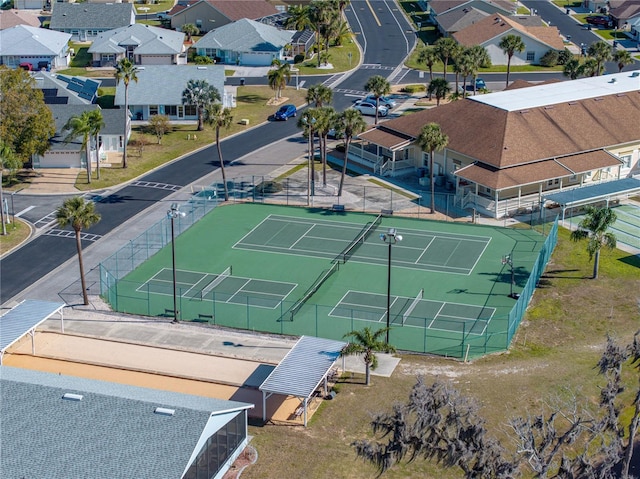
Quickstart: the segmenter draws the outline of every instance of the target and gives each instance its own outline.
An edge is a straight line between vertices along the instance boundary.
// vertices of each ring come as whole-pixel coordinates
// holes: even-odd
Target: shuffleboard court
[[[276,215],[269,215],[259,224],[235,244],[233,248],[309,257],[328,258],[339,258],[341,253],[349,248],[353,241],[359,239],[363,228],[362,224],[324,220],[310,220],[305,218]],[[402,229],[403,241],[394,246],[393,266],[413,269],[469,275],[472,271],[490,242],[491,237]],[[362,244],[349,254],[348,261],[373,264],[385,264],[386,251],[387,245],[379,239],[379,233],[385,232],[387,228],[375,227],[372,235],[362,239]]]
[[[277,309],[281,304],[297,286],[298,284],[239,277],[224,273],[219,275],[194,271],[176,270],[176,287],[179,292],[179,296],[195,301],[206,301],[245,305],[262,308]],[[173,292],[173,273],[171,269],[163,268],[141,285],[137,290],[147,292],[151,294],[171,296]]]
[[[425,328],[435,330],[480,335],[484,333],[496,310],[489,307],[438,301],[392,295],[390,299],[390,323],[394,326]],[[363,320],[375,322],[386,322],[387,296],[373,293],[349,290],[328,315],[332,317]]]

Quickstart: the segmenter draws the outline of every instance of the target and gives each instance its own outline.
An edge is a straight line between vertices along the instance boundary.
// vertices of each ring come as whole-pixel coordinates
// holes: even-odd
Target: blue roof
[[[640,179],[630,178],[626,178],[620,180],[612,181],[584,187],[567,190],[543,196],[544,201],[550,201],[565,207],[575,206],[587,204],[619,196],[640,192]]]
[[[65,307],[65,303],[60,303],[35,300],[25,300],[0,317],[0,354],[4,353],[4,351],[16,341],[43,322],[56,313],[61,311]]]
[[[339,341],[306,336],[302,336],[296,344],[283,359],[262,384],[259,389],[265,392],[309,398],[318,387],[339,356],[342,349],[347,343]]]

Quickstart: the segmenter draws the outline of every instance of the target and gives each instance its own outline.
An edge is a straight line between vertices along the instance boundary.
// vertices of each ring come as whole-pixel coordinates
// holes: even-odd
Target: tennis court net
[[[418,293],[416,297],[412,302],[410,305],[403,314],[402,321],[402,325],[404,326],[407,320],[411,315],[415,309],[417,305],[423,298],[424,293],[424,289],[421,289]]]
[[[290,310],[290,318],[292,322],[294,317],[302,307],[318,290],[327,279],[334,273],[339,270],[339,262],[334,261],[332,265],[329,269],[323,271],[322,273],[309,289],[305,293],[292,307]]]
[[[232,266],[228,266],[223,272],[218,275],[201,290],[200,294],[200,298],[202,301],[209,292],[210,292],[223,281],[227,278],[232,275]]]
[[[373,222],[367,223],[358,235],[355,240],[352,241],[339,256],[343,263],[346,263],[352,256],[355,252],[367,239],[375,230],[381,223],[383,215],[379,214]]]

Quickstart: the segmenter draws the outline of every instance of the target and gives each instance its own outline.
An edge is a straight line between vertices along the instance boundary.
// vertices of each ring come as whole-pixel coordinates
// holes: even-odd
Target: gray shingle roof
[[[71,37],[71,34],[23,25],[17,25],[17,26],[0,31],[0,55],[5,56],[37,55],[48,56],[57,56],[66,48],[67,44]]]
[[[212,413],[225,413],[250,408],[250,404],[208,398],[15,368],[0,367],[0,401],[2,408],[0,467],[4,478],[82,478],[139,479],[180,478]],[[174,416],[153,413],[157,406],[175,410]],[[65,393],[81,395],[83,400],[62,399]]]
[[[135,15],[133,3],[71,3],[53,2],[50,29],[54,30],[73,29],[97,29],[102,30],[119,28],[135,23]]]
[[[107,31],[98,35],[89,49],[88,53],[121,53],[125,51],[125,45],[135,46],[134,54],[178,54],[182,52],[184,39],[184,33],[142,24],[132,25]]]
[[[242,19],[235,22],[225,25],[210,32],[193,45],[194,48],[206,48],[221,49],[239,52],[276,52],[292,41],[295,31],[280,30],[274,27],[262,23],[247,19]]]
[[[182,94],[189,80],[194,79],[198,80],[202,79],[217,88],[222,97],[224,90],[224,66],[218,65],[196,66],[170,65],[146,65],[138,68],[137,76],[138,81],[129,83],[129,105],[182,105]],[[124,105],[124,86],[121,81],[116,88],[115,105]]]
[[[74,116],[79,116],[85,111],[89,111],[99,109],[99,106],[94,104],[88,105],[62,104],[48,104],[47,107],[51,110],[54,120],[56,128],[56,134],[50,141],[50,151],[81,151],[82,147],[82,137],[78,137],[67,143],[63,142],[69,131],[63,129],[66,123]]]

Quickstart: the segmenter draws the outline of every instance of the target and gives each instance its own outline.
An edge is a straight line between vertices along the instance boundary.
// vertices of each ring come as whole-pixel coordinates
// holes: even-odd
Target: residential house
[[[194,3],[190,3],[185,8],[177,7],[169,12],[171,16],[171,28],[179,30],[185,24],[194,24],[199,28],[202,33],[205,33],[241,19],[250,19],[254,20],[277,13],[277,10],[265,0],[236,0],[232,1],[224,0],[201,0]]]
[[[41,90],[44,96],[45,104],[66,104],[85,105],[94,103],[97,99],[97,93],[102,81],[98,79],[62,75],[44,71],[34,73],[33,78],[35,82],[34,87]]]
[[[107,31],[100,34],[96,37],[88,51],[93,57],[93,65],[97,67],[113,66],[123,58],[127,58],[137,65],[170,65],[175,64],[186,65],[187,59],[183,33],[142,24],[135,24]]]
[[[625,72],[617,74],[546,84],[470,97],[384,122],[360,135],[349,152],[349,161],[361,165],[382,176],[416,175],[419,168],[429,167],[429,156],[415,144],[423,125],[436,122],[449,139],[447,147],[434,156],[434,174],[453,186],[458,206],[470,208],[491,216],[500,217],[514,210],[538,205],[545,193],[619,179],[640,174],[640,129],[637,124],[640,107],[640,72]]]
[[[500,41],[507,35],[515,35],[521,37],[525,45],[525,49],[521,52],[515,52],[511,59],[511,65],[537,64],[544,55],[551,50],[564,50],[564,44],[557,27],[541,26],[527,26],[520,23],[513,17],[509,17],[499,14],[495,14],[486,17],[478,22],[451,35],[460,45],[467,47],[479,45],[486,49],[493,65],[506,65],[508,61],[507,55],[499,46]],[[537,23],[537,17],[532,17]]]
[[[208,33],[193,45],[198,55],[207,56],[221,63],[254,66],[270,66],[273,60],[284,60],[285,47],[291,43],[296,32],[287,30],[281,30],[275,27],[259,22],[247,19],[242,19],[214,30]]]
[[[11,367],[1,366],[0,371],[0,397],[3,413],[1,439],[3,447],[0,462],[3,477],[99,477],[117,479],[150,477],[159,478],[222,478],[248,443],[247,430],[247,412],[254,404],[197,396]]]
[[[39,11],[44,9],[48,4],[50,7],[50,0],[14,0],[14,8],[21,10],[35,10]]]
[[[37,15],[30,12],[25,12],[21,10],[13,9],[8,10],[0,10],[0,30],[7,29],[19,25],[25,25],[38,28],[42,25]]]
[[[476,23],[490,14],[490,13],[471,7],[458,9],[451,10],[442,14],[437,16],[437,27],[441,34],[446,37]]]
[[[224,90],[224,67],[216,65],[194,66],[147,65],[138,68],[137,77],[139,81],[130,83],[128,93],[129,109],[134,120],[148,120],[150,116],[159,114],[166,115],[172,120],[197,120],[197,109],[195,105],[184,105],[182,99],[182,94],[186,87],[189,80],[205,80],[219,91],[224,106],[229,107],[235,106],[235,99],[232,93]],[[121,81],[116,87],[115,106],[124,107],[124,86]]]
[[[611,0],[584,0],[583,5],[589,12],[594,13],[606,13],[608,8],[608,4],[609,4]]]
[[[627,0],[626,2],[614,3],[611,4],[608,12],[612,19],[615,27],[632,33],[631,37],[635,40],[640,40],[638,33],[640,22],[640,0]]]
[[[429,0],[426,5],[426,10],[429,14],[430,21],[437,26],[443,35],[446,35],[446,29],[440,27],[440,16],[450,15],[454,12],[460,12],[476,10],[490,14],[494,14],[499,13],[505,15],[511,15],[516,13],[516,4],[505,0]],[[454,23],[451,19],[447,23]]]
[[[10,68],[16,68],[22,63],[30,64],[32,69],[36,70],[42,68],[62,68],[68,66],[70,59],[68,44],[70,34],[24,25],[18,25],[11,28],[0,30],[0,63]]]
[[[89,42],[97,38],[99,34],[111,30],[135,24],[135,10],[132,3],[64,3],[54,2],[49,29],[71,34],[72,41]]]

